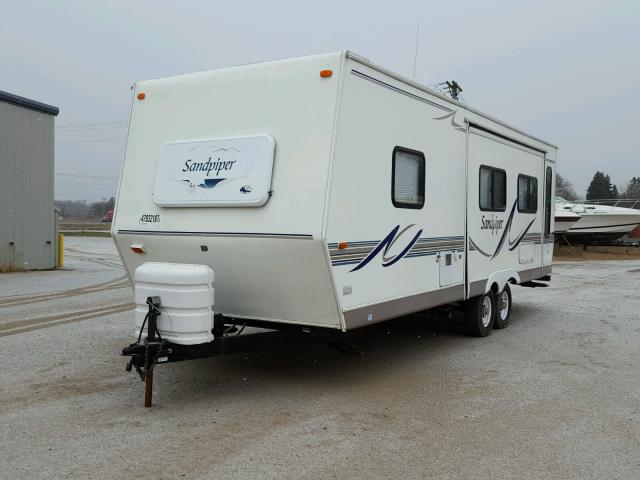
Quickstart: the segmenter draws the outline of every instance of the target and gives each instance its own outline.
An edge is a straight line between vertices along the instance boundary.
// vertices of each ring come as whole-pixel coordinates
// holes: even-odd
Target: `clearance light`
[[[130,244],[130,248],[134,253],[143,254],[145,253],[145,249],[143,245],[141,244],[132,244],[131,246]]]
[[[343,250],[347,248],[348,246],[349,245],[345,242],[341,242],[338,244],[338,248],[341,250]]]
[[[331,77],[333,72],[332,71],[331,69],[325,69],[320,71],[320,77],[325,78]]]
[[[139,93],[137,95],[138,100],[144,100],[146,98],[146,94],[143,92]]]

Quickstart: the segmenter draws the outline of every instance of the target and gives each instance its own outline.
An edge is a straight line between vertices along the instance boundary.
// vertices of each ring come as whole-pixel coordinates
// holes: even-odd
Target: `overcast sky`
[[[453,78],[463,86],[465,102],[559,146],[559,172],[568,177],[582,196],[595,170],[605,170],[619,186],[640,173],[638,110],[640,106],[640,1],[442,1],[387,1],[378,3],[369,1],[270,1],[264,2],[156,1],[46,1],[10,0],[3,5],[0,26],[0,89],[58,106],[56,145],[56,199],[94,200],[114,195],[122,158],[131,84],[135,81],[264,60],[350,49],[405,76],[412,76],[417,21],[421,23],[415,80],[427,85]]]

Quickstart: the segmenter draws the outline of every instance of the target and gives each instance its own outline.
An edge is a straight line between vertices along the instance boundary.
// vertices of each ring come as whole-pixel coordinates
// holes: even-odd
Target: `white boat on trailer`
[[[556,204],[554,215],[554,235],[562,234],[569,230],[573,226],[581,219],[581,216],[571,211],[564,210],[562,209],[558,209],[558,204]]]
[[[640,224],[640,210],[599,203],[572,203],[557,196],[555,209],[556,221],[556,234],[560,236],[570,244],[608,244],[631,232]],[[571,214],[580,215],[580,220],[563,232],[558,230],[558,216],[565,216]]]
[[[238,341],[247,335],[227,336],[233,329],[251,326],[334,335],[429,308],[452,304],[465,308],[467,332],[482,337],[508,325],[512,302],[510,285],[545,286],[535,280],[550,280],[553,249],[553,208],[556,147],[346,51],[330,54],[241,66],[137,83],[134,88],[127,142],[112,230],[116,245],[135,288],[137,341],[123,351],[146,381],[150,404],[150,376],[154,364],[238,351]]]

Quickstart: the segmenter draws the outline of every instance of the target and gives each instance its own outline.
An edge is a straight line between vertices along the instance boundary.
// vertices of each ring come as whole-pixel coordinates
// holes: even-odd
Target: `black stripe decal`
[[[370,76],[366,74],[356,70],[352,69],[351,73],[355,75],[371,82],[379,85],[389,89],[393,91],[404,95],[427,104],[448,112],[452,112],[455,110],[443,106],[419,96],[397,87]]]
[[[127,230],[123,229],[118,231],[118,234],[152,235],[159,236],[199,236],[222,237],[240,237],[263,238],[289,238],[306,239],[310,240],[313,239],[313,235],[306,234],[276,233],[244,232],[214,232],[192,231],[157,231],[135,230]]]
[[[484,256],[490,258],[491,256],[492,255],[485,252],[477,246],[473,240],[469,237],[470,246],[472,247],[471,250],[475,250],[477,251]]]
[[[455,237],[441,237],[421,238],[415,243],[414,248],[432,248],[449,247],[453,248],[461,246],[464,244],[464,237],[460,236]],[[369,251],[374,247],[380,243],[380,239],[376,241],[372,241],[344,242],[348,245],[346,249],[336,251],[339,244],[334,242],[327,244],[329,250],[333,250],[330,255],[344,255],[358,251]]]
[[[465,251],[462,249],[457,249],[453,250],[439,251],[421,252],[409,253],[402,258],[413,258],[429,256],[433,256],[443,252],[452,252],[456,253]],[[356,259],[336,259],[332,261],[332,266],[337,266],[355,264],[359,263],[365,257],[361,257]]]
[[[497,132],[486,127],[480,125],[476,123],[470,122],[471,127],[484,132],[490,134],[507,141],[529,149],[537,152],[544,155],[547,153],[546,151],[518,140]]]
[[[609,228],[626,226],[639,225],[639,223],[635,222],[637,223],[620,224],[614,225],[608,225],[600,227],[570,227],[569,232],[576,230],[583,230],[600,229],[604,229]]]
[[[510,241],[509,242],[509,250],[512,251],[516,248],[517,248],[520,243],[525,238],[526,234],[529,229],[533,224],[535,220],[536,219],[532,219],[528,226],[526,228],[523,233],[512,245]],[[535,239],[535,240],[539,240],[539,237]]]
[[[496,257],[499,253],[503,246],[508,234],[510,231],[511,226],[517,203],[516,199],[513,206],[509,216],[505,225],[503,233],[495,251],[491,258],[492,259]]]
[[[461,242],[457,242],[456,244],[444,245],[440,244],[436,245],[414,245],[411,249],[409,253],[450,251],[451,250],[462,250],[465,245]],[[330,256],[337,259],[346,258],[353,258],[358,257],[363,258],[370,254],[373,249],[371,248],[352,248],[354,249],[334,250],[330,250]]]
[[[418,243],[423,242],[448,241],[463,240],[465,236],[447,236],[443,237],[423,237],[418,240]],[[355,245],[359,246],[368,244],[377,245],[381,240],[376,240],[374,241],[358,241],[344,242],[350,246]],[[328,243],[328,248],[337,248],[339,242],[332,242]]]

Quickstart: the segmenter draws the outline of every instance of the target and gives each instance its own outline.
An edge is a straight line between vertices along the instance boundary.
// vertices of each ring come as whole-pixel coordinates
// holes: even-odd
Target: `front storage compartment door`
[[[440,286],[446,286],[460,283],[463,279],[463,256],[462,252],[450,251],[442,252],[438,255],[437,260],[439,263],[439,268]]]

